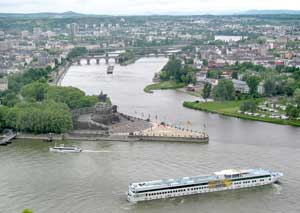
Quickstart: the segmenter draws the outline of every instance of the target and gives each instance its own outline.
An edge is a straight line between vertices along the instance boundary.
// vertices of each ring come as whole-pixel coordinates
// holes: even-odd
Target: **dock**
[[[11,143],[11,140],[15,138],[17,135],[16,133],[11,133],[7,135],[0,141],[0,145],[3,146],[7,145],[7,144]]]

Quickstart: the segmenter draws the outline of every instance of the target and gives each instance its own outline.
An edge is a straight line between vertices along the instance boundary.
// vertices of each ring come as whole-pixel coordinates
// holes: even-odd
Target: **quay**
[[[80,140],[103,141],[111,141],[134,142],[146,141],[169,142],[183,142],[208,143],[209,140],[208,133],[190,130],[173,125],[170,125],[164,122],[150,121],[150,115],[148,119],[144,119],[124,114],[117,111],[117,106],[102,101],[107,99],[106,95],[101,92],[99,96],[99,102],[92,107],[87,107],[78,109],[72,111],[74,129],[63,134],[52,134],[52,133],[41,135],[25,134],[27,133],[18,134],[17,138],[38,139],[49,141],[56,140]]]
[[[133,132],[128,135],[128,138],[143,141],[152,141],[171,142],[187,142],[204,143],[208,143],[209,141],[209,137],[207,133],[178,128],[167,124],[152,123],[152,124],[151,128],[146,129],[146,130]]]
[[[130,120],[126,122],[124,118],[122,124],[114,125],[110,127],[109,131],[97,130],[73,130],[69,132],[62,134],[53,134],[52,137],[53,140],[75,140],[98,141],[105,141],[132,142],[172,142],[195,143],[209,143],[209,137],[207,133],[183,129],[169,125],[149,122],[145,120],[131,116],[127,116]],[[50,135],[46,134],[35,135],[33,134],[26,134],[19,134],[16,138],[21,139],[34,139],[48,141]],[[126,116],[123,113],[122,116]]]

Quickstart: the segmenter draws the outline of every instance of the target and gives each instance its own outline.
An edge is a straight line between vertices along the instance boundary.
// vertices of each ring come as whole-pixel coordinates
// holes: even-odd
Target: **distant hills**
[[[266,15],[283,14],[293,15],[298,14],[298,15],[300,14],[300,10],[249,10],[244,12],[243,12],[240,14],[253,15]]]
[[[199,15],[273,15],[277,14],[294,15],[300,15],[300,10],[256,10],[240,11],[216,10],[212,10],[210,11],[169,11],[153,13],[154,12],[146,12],[142,14],[122,14],[122,16],[139,15],[143,16],[160,15],[182,16]],[[71,11],[66,11],[68,12],[58,13],[52,12],[30,13],[0,13],[0,18],[56,18],[71,18],[88,17],[92,16],[93,17],[98,17],[109,16],[109,14],[105,15],[87,14],[79,13]]]
[[[0,13],[0,17],[4,17],[19,18],[65,18],[80,17],[87,16],[91,16],[93,15],[89,15],[78,13],[71,11],[66,11],[68,12],[58,13],[47,12],[35,13]]]

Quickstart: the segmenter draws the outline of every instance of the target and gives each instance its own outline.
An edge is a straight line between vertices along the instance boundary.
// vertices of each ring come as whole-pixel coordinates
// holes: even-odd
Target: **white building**
[[[0,91],[4,91],[8,89],[8,80],[5,78],[0,78]]]
[[[244,81],[233,79],[232,81],[235,89],[237,92],[244,93],[249,93],[249,88],[246,82]]]

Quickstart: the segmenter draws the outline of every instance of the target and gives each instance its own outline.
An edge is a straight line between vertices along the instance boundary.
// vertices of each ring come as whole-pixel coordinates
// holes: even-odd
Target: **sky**
[[[124,15],[147,14],[179,13],[204,13],[209,12],[214,13],[214,11],[240,11],[257,9],[255,10],[272,10],[285,9],[294,10],[300,10],[300,0],[220,0],[0,0],[0,13],[24,13],[47,12],[59,12],[72,11],[81,13],[92,14]]]

